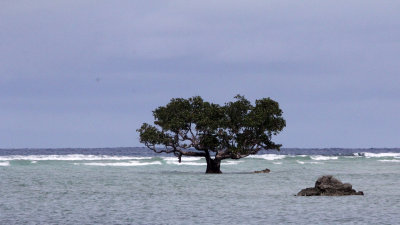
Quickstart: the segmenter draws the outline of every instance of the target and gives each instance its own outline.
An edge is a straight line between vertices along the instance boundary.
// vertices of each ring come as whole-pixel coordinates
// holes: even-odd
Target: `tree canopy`
[[[180,162],[182,156],[194,156],[205,157],[207,162],[207,168],[206,173],[220,173],[220,162],[224,159],[239,159],[254,154],[263,149],[279,149],[282,145],[272,142],[272,136],[277,134],[285,127],[286,123],[282,116],[282,112],[277,102],[269,98],[263,98],[255,101],[254,105],[242,95],[236,95],[234,101],[219,105],[205,101],[199,96],[192,97],[187,99],[181,98],[174,98],[165,106],[159,107],[153,111],[154,119],[154,125],[145,123],[137,130],[140,134],[140,142],[143,143],[150,149],[157,153],[171,153],[178,157]]]

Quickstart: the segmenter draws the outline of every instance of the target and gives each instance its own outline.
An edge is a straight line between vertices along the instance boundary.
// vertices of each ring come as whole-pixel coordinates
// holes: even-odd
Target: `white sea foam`
[[[178,161],[174,161],[170,160],[171,161],[167,161],[167,164],[173,165],[177,165],[184,166],[182,165],[197,166],[202,166],[207,165],[206,163],[190,162],[183,162],[183,160],[180,164]]]
[[[125,156],[121,156],[99,155],[92,155],[74,154],[70,154],[68,155],[18,155],[0,156],[0,160],[21,160],[42,161],[83,161],[104,160],[139,160],[150,159],[153,157],[143,157]]]
[[[379,160],[377,161],[384,162],[391,162],[400,163],[400,160],[396,159],[392,159],[394,160]]]
[[[391,152],[381,153],[375,153],[365,152],[361,152],[359,153],[354,153],[355,156],[365,156],[367,158],[374,158],[391,157],[400,157],[400,153]]]
[[[11,164],[7,161],[5,162],[0,162],[0,166],[8,166]]]
[[[269,154],[264,154],[262,155],[251,155],[247,157],[250,158],[263,159],[268,160],[278,160],[283,159],[287,156],[285,155]]]
[[[321,162],[306,162],[298,160],[295,160],[300,164],[325,164]]]
[[[352,159],[360,157],[361,156],[356,155],[358,156],[343,156],[344,158],[349,159],[351,158]]]
[[[310,155],[287,155],[290,157],[304,157],[302,158],[307,157]]]
[[[273,164],[277,164],[278,165],[282,164],[282,162],[273,162]]]
[[[202,159],[202,157],[183,157],[181,158],[181,162],[180,164],[178,158],[174,157],[164,157],[163,160],[168,164],[173,165],[177,165],[198,166],[203,166],[208,164],[204,163],[196,162]]]
[[[182,157],[181,160],[183,162],[188,162],[197,161],[202,159],[202,157]],[[163,157],[163,160],[168,161],[166,162],[171,161],[178,161],[178,158],[176,157]]]
[[[243,162],[244,161],[222,161],[221,164],[224,165],[236,165]]]
[[[155,165],[159,165],[163,164],[159,161],[151,162],[143,162],[135,161],[132,161],[128,162],[124,162],[106,163],[95,162],[89,163],[74,163],[75,165],[79,165],[96,166],[119,166],[123,167],[124,166],[140,166]]]
[[[165,160],[167,164],[174,165],[178,165],[197,166],[203,166],[208,164],[205,162],[195,162],[203,159],[200,157],[182,157],[181,163],[180,164],[177,158],[170,157],[163,158],[163,160]],[[222,161],[221,164],[224,165],[235,165],[240,163],[244,161],[235,161],[231,160],[229,161]]]
[[[318,155],[314,156],[311,156],[309,157],[313,160],[336,160],[339,158],[336,156],[327,156]]]

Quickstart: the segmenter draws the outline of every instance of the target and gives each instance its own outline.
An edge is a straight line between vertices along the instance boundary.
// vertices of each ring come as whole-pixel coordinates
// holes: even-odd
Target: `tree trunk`
[[[221,161],[220,159],[212,159],[207,151],[206,155],[206,159],[207,165],[206,173],[213,173],[218,174],[222,173],[220,169],[220,165]]]

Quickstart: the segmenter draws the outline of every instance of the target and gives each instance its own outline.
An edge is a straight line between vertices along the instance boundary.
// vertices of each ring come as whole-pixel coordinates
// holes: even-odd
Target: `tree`
[[[140,134],[140,142],[143,143],[150,149],[157,153],[172,153],[181,161],[181,156],[188,156],[205,157],[207,164],[206,173],[221,173],[220,166],[221,161],[225,159],[239,159],[254,154],[263,149],[280,149],[281,145],[274,143],[271,139],[273,135],[276,135],[285,127],[286,123],[282,116],[282,111],[279,107],[278,103],[269,98],[265,98],[255,101],[254,107],[244,96],[236,95],[235,101],[226,103],[222,106],[217,104],[209,103],[198,96],[186,99],[180,98],[174,98],[165,106],[159,107],[153,111],[155,126],[145,123],[137,130]]]

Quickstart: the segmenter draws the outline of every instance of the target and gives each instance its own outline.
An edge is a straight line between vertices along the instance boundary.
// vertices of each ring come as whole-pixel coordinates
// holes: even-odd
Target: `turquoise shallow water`
[[[238,161],[230,160],[225,161],[221,168],[224,173],[216,175],[205,174],[205,160],[196,158],[183,158],[183,164],[178,164],[175,158],[154,156],[119,156],[72,154],[64,155],[0,155],[0,224],[237,224],[400,224],[400,153],[381,153],[358,156],[332,156],[310,155],[291,156],[285,155],[263,155],[242,159]],[[299,197],[293,196],[303,188],[313,186],[316,179],[324,174],[332,174],[344,182],[350,182],[357,191],[364,191],[365,196],[327,197]],[[272,169],[270,174],[254,174],[249,172],[267,168]]]

